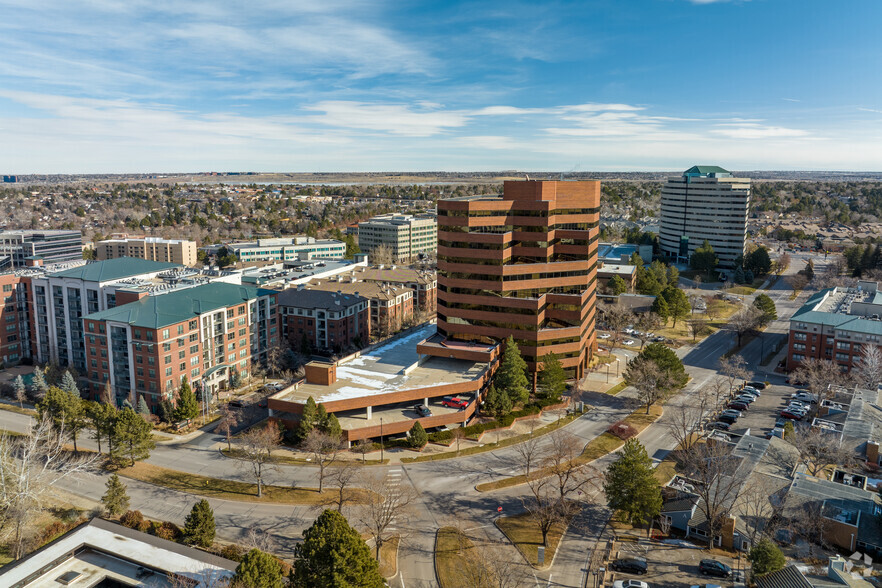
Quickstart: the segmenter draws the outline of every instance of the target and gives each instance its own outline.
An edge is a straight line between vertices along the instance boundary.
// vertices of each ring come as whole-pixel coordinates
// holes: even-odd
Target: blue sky
[[[289,0],[0,0],[0,165],[3,173],[84,173],[216,171],[571,170],[682,170],[698,162],[736,169],[815,169],[882,170],[882,3],[877,0],[587,0],[568,2]]]

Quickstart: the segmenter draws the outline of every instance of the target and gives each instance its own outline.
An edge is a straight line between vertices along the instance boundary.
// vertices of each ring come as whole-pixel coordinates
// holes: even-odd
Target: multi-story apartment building
[[[96,244],[96,255],[98,260],[104,260],[125,257],[139,258],[148,260],[172,263],[188,266],[194,266],[197,262],[197,249],[195,241],[170,239],[164,239],[156,237],[130,237],[125,234],[117,238],[100,241]]]
[[[82,236],[79,231],[63,230],[8,230],[0,232],[0,258],[8,259],[0,259],[0,267],[22,267],[26,265],[26,259],[33,257],[39,257],[47,264],[82,259]]]
[[[389,247],[395,262],[409,262],[421,253],[434,253],[437,249],[437,218],[433,215],[415,215],[389,214],[375,217],[359,223],[358,228],[358,237],[359,247],[362,251],[370,254],[378,247],[382,245]]]
[[[599,229],[600,183],[596,181],[506,181],[503,196],[438,200],[438,333],[452,341],[500,342],[512,335],[533,373],[544,355],[554,351],[571,377],[580,378],[596,346],[595,325],[597,246]]]
[[[356,267],[340,274],[340,279],[354,279],[358,281],[371,282],[382,284],[394,284],[410,288],[414,293],[419,311],[429,314],[435,313],[437,306],[437,272],[429,269],[416,269],[411,267],[393,265],[384,267],[374,266],[368,266]]]
[[[296,351],[304,351],[304,342],[308,343],[308,348],[317,351],[337,352],[351,348],[360,348],[370,342],[370,301],[363,296],[318,290],[308,289],[303,285],[293,288],[289,288],[278,293],[278,304],[282,327],[282,335]]]
[[[383,338],[401,329],[414,317],[415,296],[413,290],[403,286],[365,281],[358,281],[350,277],[337,276],[326,280],[313,280],[306,285],[307,289],[327,291],[361,296],[368,299],[370,303],[370,330],[373,335]]]
[[[707,240],[713,247],[722,267],[734,267],[735,260],[744,254],[748,214],[750,202],[750,180],[746,178],[734,178],[730,172],[718,166],[693,166],[678,177],[668,178],[661,193],[660,232],[659,238],[662,252],[678,261],[687,262],[692,253]]]
[[[32,357],[33,353],[31,345],[31,322],[28,302],[29,298],[30,281],[15,272],[8,272],[0,275],[0,360],[4,366],[17,364],[23,359]]]
[[[44,271],[36,268],[28,276],[31,283],[30,301],[34,326],[33,333],[33,342],[36,360],[40,363],[56,363],[62,366],[72,366],[81,374],[86,373],[86,352],[82,316],[109,309],[134,298],[125,292],[140,282],[155,279],[161,272],[180,267],[174,264],[129,258],[121,258],[79,265],[56,272],[51,266]]]
[[[240,262],[245,263],[276,261],[308,260],[316,258],[344,259],[346,251],[346,245],[340,241],[329,239],[319,239],[303,236],[283,238],[260,239],[255,242],[239,243],[231,243],[226,245],[227,249],[236,254]]]
[[[843,371],[848,371],[859,366],[865,346],[882,347],[882,295],[876,282],[859,281],[856,287],[838,287],[822,290],[814,295],[791,317],[788,341],[787,370],[796,369],[805,359],[812,358],[832,361],[840,366]]]
[[[253,363],[265,359],[267,351],[280,343],[276,291],[223,283],[211,283],[200,286],[153,295],[140,291],[126,292],[133,300],[98,312],[86,314],[81,321],[84,328],[83,338],[87,365],[83,372],[88,382],[88,395],[97,399],[108,382],[119,404],[127,398],[134,406],[142,396],[154,412],[162,400],[171,399],[185,377],[196,386],[214,394],[227,386],[232,370],[247,375]]]

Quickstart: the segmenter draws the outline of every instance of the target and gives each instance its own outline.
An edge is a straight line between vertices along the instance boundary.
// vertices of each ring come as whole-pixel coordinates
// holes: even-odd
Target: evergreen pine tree
[[[297,433],[297,437],[301,440],[305,439],[313,429],[316,418],[317,409],[316,404],[312,396],[309,396],[304,406],[298,426]]]
[[[291,574],[292,586],[296,588],[330,587],[337,586],[368,588],[382,588],[386,584],[379,572],[379,568],[368,547],[357,531],[351,527],[343,516],[335,510],[325,510],[316,520],[312,526],[303,533],[304,539],[302,543],[295,545],[295,563]]]
[[[528,402],[529,396],[529,384],[526,374],[526,363],[521,356],[519,349],[512,336],[509,336],[505,343],[505,347],[501,361],[495,377],[494,382],[500,392],[507,394],[511,400],[512,405]]]
[[[45,379],[43,369],[42,371],[38,366],[34,371],[30,387],[31,395],[34,400],[41,400],[48,391],[49,388]]]
[[[208,501],[203,498],[193,506],[191,511],[185,520],[185,524],[183,532],[184,536],[184,542],[191,545],[197,545],[204,548],[210,547],[214,541],[216,529],[213,511]]]
[[[167,423],[171,423],[174,419],[174,408],[170,401],[165,399],[160,402],[157,410],[157,414],[162,422]]]
[[[181,385],[179,392],[178,405],[175,412],[175,418],[179,420],[190,419],[195,418],[199,413],[199,409],[198,402],[195,395],[192,390],[186,377],[185,377]]]
[[[653,476],[652,462],[643,445],[635,438],[630,438],[625,444],[617,460],[608,466],[604,488],[610,508],[621,513],[626,521],[633,524],[642,524],[658,516],[662,505],[662,496],[658,480]]]
[[[657,315],[662,322],[662,324],[666,324],[668,319],[670,316],[670,311],[667,302],[663,296],[659,295],[655,297],[655,298],[651,307],[651,312]]]
[[[420,423],[421,422],[416,421],[409,432],[409,443],[412,448],[421,448],[428,443],[428,436],[425,430]]]
[[[752,573],[756,576],[760,576],[783,569],[786,564],[786,559],[779,547],[767,538],[762,538],[751,549],[747,558],[751,563]]]
[[[140,395],[138,403],[138,411],[140,415],[147,416],[151,415],[150,410],[143,396],[144,395]]]
[[[315,419],[313,425],[321,430],[325,430],[327,425],[328,415],[326,410],[323,404],[318,404],[317,406]]]
[[[748,269],[744,273],[744,279],[746,284],[751,284],[754,282],[755,278],[754,273],[753,271]]]
[[[76,395],[77,397],[81,396],[75,379],[70,372],[66,370],[63,375],[60,387],[65,391],[72,394]]]
[[[538,375],[538,391],[542,398],[549,400],[558,400],[565,389],[566,391],[566,374],[557,356],[552,352],[542,357],[542,368]]]
[[[626,292],[628,288],[626,283],[622,277],[618,275],[615,275],[607,281],[607,287],[612,295],[617,296]]]
[[[342,437],[342,428],[335,414],[328,415],[326,420],[326,424],[324,428],[325,432],[331,437],[339,441]]]
[[[235,571],[231,585],[251,588],[285,588],[282,566],[274,556],[255,548],[250,550],[242,559]]]
[[[312,355],[313,351],[311,343],[308,336],[306,332],[303,332],[301,339],[300,348],[300,352],[304,355],[308,356]]]
[[[806,277],[810,282],[814,277],[815,275],[813,262],[810,258],[806,263],[805,272]]]
[[[126,458],[130,461],[130,465],[134,465],[135,461],[149,458],[149,451],[155,448],[155,443],[152,437],[152,425],[146,421],[130,408],[123,408],[119,412],[114,424],[112,437],[113,443],[111,454],[115,459]]]
[[[485,398],[484,407],[484,411],[496,418],[500,418],[512,411],[512,405],[510,397],[506,394],[499,391],[492,383]]]
[[[743,284],[745,281],[745,274],[743,268],[739,265],[735,270],[733,279],[736,284]]]
[[[117,474],[113,474],[106,482],[106,491],[101,500],[108,515],[117,516],[127,511],[130,503],[130,499],[126,492],[127,486],[121,482]]]

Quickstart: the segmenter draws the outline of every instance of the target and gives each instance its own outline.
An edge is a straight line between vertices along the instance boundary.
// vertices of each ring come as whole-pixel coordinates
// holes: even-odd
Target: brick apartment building
[[[438,333],[452,341],[499,342],[512,334],[530,368],[534,372],[542,356],[554,351],[571,378],[580,378],[596,346],[595,325],[597,244],[599,232],[600,183],[596,181],[506,181],[502,197],[474,197],[438,201]]]
[[[359,281],[383,284],[393,284],[410,288],[414,292],[417,308],[421,313],[434,314],[437,309],[437,272],[432,270],[412,268],[407,266],[392,265],[390,266],[379,266],[357,267],[350,271],[340,274],[341,278],[351,277]]]
[[[375,336],[384,337],[399,330],[414,318],[414,304],[415,298],[413,290],[403,286],[365,281],[354,281],[353,277],[336,276],[327,280],[313,280],[306,285],[307,289],[358,295],[368,299],[370,303],[370,331]]]
[[[140,292],[123,292],[116,307],[87,315],[83,318],[87,368],[84,372],[89,388],[85,395],[97,400],[108,381],[118,402],[128,399],[134,406],[142,396],[153,412],[162,400],[171,399],[185,377],[191,382],[214,393],[227,387],[232,369],[247,375],[253,363],[264,358],[267,349],[280,343],[276,291],[223,283],[213,283],[153,296]]]
[[[806,302],[791,318],[788,340],[787,371],[797,368],[805,359],[812,358],[832,361],[848,372],[860,363],[864,345],[882,346],[882,295],[876,282],[859,281],[856,287],[838,287],[822,290],[809,298]]]
[[[283,336],[295,350],[303,352],[303,341],[307,341],[311,350],[337,353],[348,348],[359,349],[370,342],[370,301],[366,298],[358,295],[308,289],[302,285],[295,288],[289,288],[278,293],[278,304]]]
[[[3,366],[16,365],[24,359],[33,357],[31,322],[28,302],[30,289],[30,280],[14,272],[0,274],[0,358]]]
[[[133,236],[122,234],[111,239],[100,241],[96,244],[96,255],[98,260],[113,259],[123,257],[139,258],[155,261],[174,263],[186,266],[194,266],[197,262],[197,247],[195,241],[176,239],[165,239],[157,237]]]

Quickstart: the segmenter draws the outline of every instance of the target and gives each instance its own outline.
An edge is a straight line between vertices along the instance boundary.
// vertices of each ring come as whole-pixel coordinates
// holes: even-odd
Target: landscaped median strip
[[[596,460],[616,450],[624,445],[624,441],[608,432],[604,433],[588,442],[577,459],[579,463],[586,464]],[[661,406],[655,405],[650,408],[650,413],[646,414],[645,408],[639,409],[624,419],[624,423],[634,427],[638,434],[654,422],[664,413]],[[519,485],[528,482],[527,477],[523,474],[477,485],[475,489],[481,492],[487,492]],[[544,470],[539,470],[531,474],[531,478],[540,478],[550,474]]]
[[[401,458],[401,463],[411,463],[441,460],[465,456],[491,451],[508,446],[523,442],[532,436],[539,436],[548,433],[569,423],[585,413],[572,413],[562,417],[558,420],[533,431],[532,434],[524,434],[502,440],[498,442],[485,444],[481,446],[468,448],[460,451],[458,453],[453,451],[429,455],[414,457],[407,457]],[[486,435],[492,432],[492,430],[483,433]]]
[[[538,547],[542,545],[542,535],[538,528],[536,522],[526,513],[510,517],[501,517],[496,520],[496,525],[516,547],[531,566],[537,569],[546,569],[550,567],[553,561],[555,552],[566,529],[565,524],[554,525],[548,534],[544,560],[542,564],[538,564]]]
[[[257,498],[257,484],[213,478],[165,468],[140,462],[133,466],[120,469],[116,473],[122,476],[178,491],[213,498],[250,502],[307,505],[319,505],[333,497],[334,492],[326,491],[320,494],[316,489],[267,485],[263,485],[263,497]],[[352,489],[347,491],[352,499],[362,501],[365,490]]]

